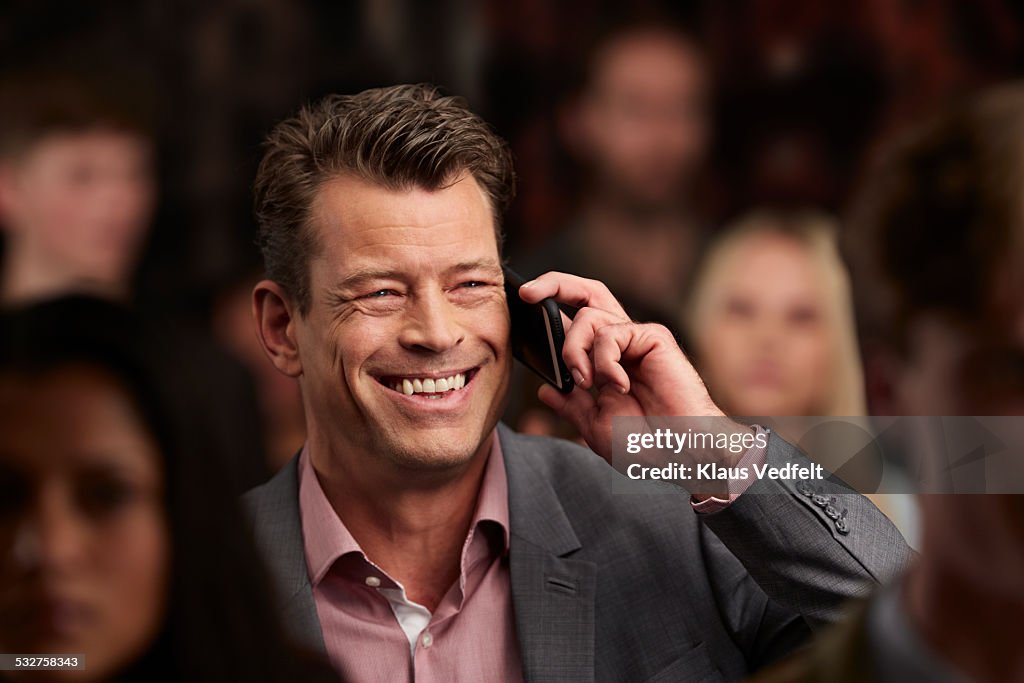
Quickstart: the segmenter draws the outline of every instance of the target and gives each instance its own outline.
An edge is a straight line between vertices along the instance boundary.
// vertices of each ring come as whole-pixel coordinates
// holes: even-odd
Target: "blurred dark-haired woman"
[[[324,663],[288,645],[275,616],[269,584],[241,519],[218,453],[210,451],[208,416],[197,411],[193,399],[202,379],[190,376],[188,359],[162,342],[161,334],[114,304],[75,296],[0,315],[0,653],[80,657],[80,668],[61,671],[0,671],[0,677],[11,680],[280,681],[336,679]]]

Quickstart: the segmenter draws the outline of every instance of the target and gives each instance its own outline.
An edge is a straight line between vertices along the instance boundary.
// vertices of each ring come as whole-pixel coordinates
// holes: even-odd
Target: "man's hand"
[[[701,379],[668,329],[661,325],[632,322],[604,283],[558,272],[549,272],[523,285],[519,292],[524,302],[535,303],[546,297],[581,309],[572,321],[563,316],[567,328],[563,357],[578,387],[566,396],[546,384],[538,392],[539,399],[576,427],[592,449],[608,461],[612,455],[612,416],[697,416],[724,417],[724,413],[712,401]],[[729,456],[722,455],[723,465]]]

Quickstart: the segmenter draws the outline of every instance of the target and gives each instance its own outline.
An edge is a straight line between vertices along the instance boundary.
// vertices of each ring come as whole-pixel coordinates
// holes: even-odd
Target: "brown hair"
[[[973,322],[989,314],[1014,258],[1024,244],[1024,84],[1016,83],[987,91],[946,112],[902,138],[879,160],[852,206],[843,247],[851,267],[858,316],[866,341],[880,342],[894,349],[905,349],[908,324],[922,312],[936,312]]]
[[[153,109],[148,92],[132,74],[115,71],[101,74],[70,69],[36,68],[5,75],[0,81],[0,158],[13,158],[22,154],[43,138],[53,133],[66,132],[76,133],[98,129],[108,129],[134,133],[147,138],[153,135]]]
[[[489,197],[500,249],[501,239],[500,218],[514,194],[514,174],[507,144],[459,98],[443,96],[430,85],[401,85],[364,91],[355,95],[331,95],[302,108],[296,115],[278,124],[267,137],[254,184],[258,242],[263,254],[267,276],[279,284],[296,300],[300,313],[307,313],[311,300],[308,263],[318,244],[309,222],[310,208],[321,185],[346,173],[391,189],[421,188],[433,191],[447,186],[465,172],[470,173]]]

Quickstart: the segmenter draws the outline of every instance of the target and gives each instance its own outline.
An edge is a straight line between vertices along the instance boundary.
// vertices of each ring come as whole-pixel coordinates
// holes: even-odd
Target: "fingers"
[[[594,335],[592,358],[595,376],[593,381],[598,387],[610,385],[624,394],[629,392],[631,383],[628,375],[621,363],[623,353],[628,349],[636,333],[640,326],[630,323],[622,323],[600,327]]]
[[[642,381],[650,383],[658,375],[665,377],[673,376],[682,369],[689,374],[696,374],[678,347],[672,334],[663,326],[655,324],[640,324],[630,322],[603,325],[595,330],[591,355],[594,373],[593,384],[599,387],[611,386],[624,394],[630,392],[633,383],[625,365],[635,368],[641,364],[645,364],[647,379]],[[660,360],[655,361],[648,355],[656,351]]]
[[[626,321],[630,318],[605,285],[601,282],[565,273],[552,271],[544,274],[522,286],[519,291],[520,297],[528,303],[537,303],[542,299],[550,297],[561,303],[581,308],[586,307],[599,308],[614,314]]]
[[[622,323],[621,318],[607,311],[595,308],[587,307],[580,310],[566,331],[562,356],[576,383],[583,388],[589,388],[594,378],[591,356],[595,335],[601,327]]]

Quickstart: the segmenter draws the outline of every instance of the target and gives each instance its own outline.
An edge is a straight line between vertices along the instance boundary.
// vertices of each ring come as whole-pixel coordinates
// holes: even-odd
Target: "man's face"
[[[509,322],[492,210],[477,181],[467,175],[441,190],[391,190],[348,176],[324,184],[313,203],[311,220],[320,244],[310,264],[312,302],[307,315],[295,317],[295,334],[301,366],[301,384],[311,440],[320,437],[334,454],[356,453],[415,469],[445,469],[463,464],[479,451],[497,422],[505,397],[511,363],[508,345]]]
[[[4,165],[4,171],[0,176],[0,196],[5,226],[34,258],[70,278],[107,283],[120,284],[131,275],[150,221],[155,192],[152,171],[151,144],[135,133],[102,130],[53,134],[36,143],[25,155]]]
[[[614,192],[627,201],[643,205],[656,205],[677,201],[703,158],[708,140],[708,124],[704,67],[698,55],[688,46],[672,36],[653,33],[642,33],[620,39],[609,46],[595,64],[593,82],[581,101],[576,134],[581,152],[592,167],[603,190]]]

